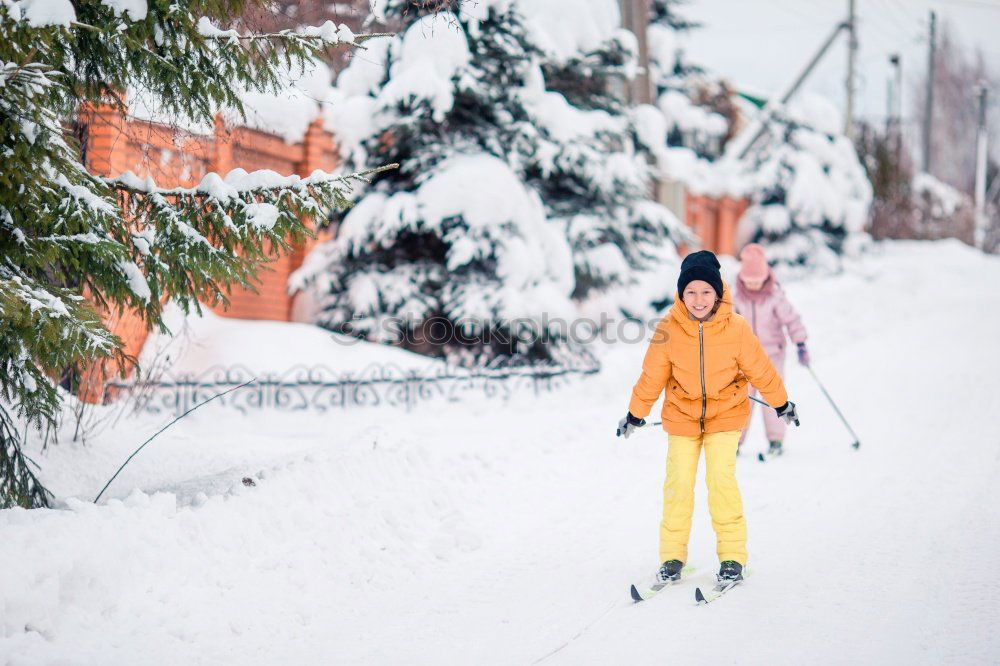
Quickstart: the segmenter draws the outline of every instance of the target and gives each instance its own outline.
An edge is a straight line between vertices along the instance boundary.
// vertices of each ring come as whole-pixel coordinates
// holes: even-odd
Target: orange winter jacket
[[[662,412],[663,428],[670,434],[687,436],[743,429],[747,426],[750,410],[747,385],[752,382],[770,406],[779,407],[787,403],[787,394],[781,378],[746,320],[733,312],[730,289],[724,283],[723,299],[711,321],[702,323],[692,319],[679,297],[657,326],[644,358],[642,374],[633,389],[629,410],[636,417],[645,418],[662,392],[666,389]]]

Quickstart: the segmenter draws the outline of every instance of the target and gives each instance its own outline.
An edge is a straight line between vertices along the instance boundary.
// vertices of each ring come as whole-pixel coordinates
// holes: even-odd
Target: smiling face
[[[682,296],[682,301],[691,315],[696,319],[703,321],[709,317],[712,313],[718,297],[713,287],[707,282],[700,280],[693,280],[685,286]]]

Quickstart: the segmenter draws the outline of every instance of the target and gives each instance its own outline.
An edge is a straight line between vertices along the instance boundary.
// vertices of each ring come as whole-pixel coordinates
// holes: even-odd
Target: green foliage
[[[105,327],[99,313],[136,312],[147,326],[163,328],[162,306],[169,297],[186,310],[198,308],[198,300],[223,300],[231,285],[253,286],[257,266],[310,233],[300,220],[344,204],[350,179],[318,174],[308,178],[282,178],[273,173],[233,174],[225,181],[211,173],[195,188],[162,189],[131,176],[104,180],[88,173],[80,162],[79,146],[67,128],[83,104],[110,103],[124,109],[120,93],[138,89],[158,100],[168,116],[209,124],[220,107],[243,113],[241,92],[278,90],[282,70],[302,66],[317,53],[342,41],[357,45],[353,35],[337,32],[335,27],[260,35],[218,29],[258,0],[149,0],[146,16],[136,21],[95,0],[51,0],[49,18],[27,15],[28,7],[12,0],[0,1],[0,221],[0,505],[45,506],[49,497],[32,473],[23,454],[19,422],[38,432],[53,430],[62,398],[53,380],[66,369],[105,361],[125,368],[121,342]],[[59,20],[58,9],[69,10],[70,19]]]

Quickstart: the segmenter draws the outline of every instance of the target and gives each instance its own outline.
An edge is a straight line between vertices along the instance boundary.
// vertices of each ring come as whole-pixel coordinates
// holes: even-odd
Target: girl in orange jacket
[[[745,318],[733,312],[730,291],[721,278],[719,260],[709,251],[699,251],[683,259],[678,284],[678,298],[656,328],[644,358],[642,373],[633,389],[627,415],[619,422],[618,434],[626,437],[643,424],[653,405],[666,389],[662,410],[662,426],[669,435],[662,521],[660,527],[660,569],[657,575],[663,585],[678,580],[685,561],[694,503],[694,485],[701,449],[705,451],[709,507],[717,540],[717,551],[720,562],[719,583],[740,581],[747,559],[745,517],[735,474],[737,445],[751,413],[747,386],[750,382],[785,422],[798,424],[794,403],[789,402],[782,380]]]

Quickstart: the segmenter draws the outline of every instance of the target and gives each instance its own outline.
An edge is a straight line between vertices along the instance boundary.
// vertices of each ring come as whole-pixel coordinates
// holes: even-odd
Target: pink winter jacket
[[[754,292],[747,289],[740,279],[736,279],[736,285],[733,302],[735,310],[747,320],[767,353],[772,356],[784,350],[786,342],[785,328],[792,342],[796,344],[806,342],[807,333],[799,315],[787,299],[782,289],[772,274],[766,280],[761,290]]]

